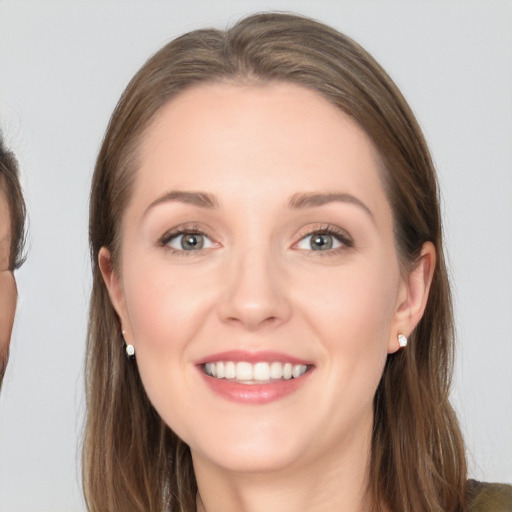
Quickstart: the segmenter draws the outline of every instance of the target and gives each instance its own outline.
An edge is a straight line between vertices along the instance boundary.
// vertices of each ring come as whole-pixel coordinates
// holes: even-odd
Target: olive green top
[[[504,484],[479,482],[474,480],[469,480],[467,486],[467,492],[469,507],[467,512],[512,512],[512,485]]]

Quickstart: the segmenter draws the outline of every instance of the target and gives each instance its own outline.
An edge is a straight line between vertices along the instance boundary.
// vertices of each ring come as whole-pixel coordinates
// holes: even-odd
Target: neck
[[[275,512],[324,512],[328,510],[342,510],[346,512],[366,512],[370,510],[366,497],[371,431],[357,441],[353,439],[342,449],[328,452],[315,460],[302,465],[291,465],[280,469],[267,472],[254,473],[229,471],[193,454],[195,472],[198,485],[197,512],[260,512],[264,510]]]

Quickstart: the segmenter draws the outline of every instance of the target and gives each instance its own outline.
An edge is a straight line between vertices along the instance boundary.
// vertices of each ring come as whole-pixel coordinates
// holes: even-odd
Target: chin
[[[304,457],[305,448],[309,445],[307,437],[297,432],[290,431],[289,425],[281,426],[256,424],[252,426],[238,424],[224,429],[220,425],[216,426],[217,433],[210,430],[209,435],[202,435],[196,444],[193,439],[189,444],[194,460],[198,457],[230,472],[245,473],[276,472],[292,466]]]
[[[258,445],[246,445],[237,443],[231,445],[224,450],[209,450],[201,453],[200,457],[208,459],[213,464],[221,468],[225,471],[233,473],[265,473],[278,472],[292,466],[300,457],[300,450],[286,449],[281,448],[270,449],[269,444],[262,443]],[[192,449],[192,455],[195,460],[196,454]]]

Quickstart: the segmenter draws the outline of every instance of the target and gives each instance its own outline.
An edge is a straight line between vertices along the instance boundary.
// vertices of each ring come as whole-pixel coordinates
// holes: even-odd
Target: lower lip
[[[199,370],[204,380],[211,390],[215,393],[226,399],[234,402],[252,404],[264,404],[279,400],[291,394],[305,384],[312,370],[309,370],[298,378],[277,380],[271,383],[257,384],[244,384],[228,379],[218,379],[205,374],[200,367]]]

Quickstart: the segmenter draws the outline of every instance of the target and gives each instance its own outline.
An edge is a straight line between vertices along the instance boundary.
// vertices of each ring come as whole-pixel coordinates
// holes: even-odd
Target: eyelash
[[[292,244],[295,246],[299,244],[303,240],[308,237],[311,237],[315,235],[326,235],[331,236],[343,245],[337,248],[323,251],[314,251],[312,248],[306,251],[316,253],[315,255],[322,257],[337,255],[338,253],[354,247],[354,241],[346,232],[335,226],[326,223],[326,225],[310,228],[306,232],[301,234],[299,241]]]
[[[175,255],[184,256],[192,256],[202,252],[209,249],[201,249],[194,251],[181,250],[173,248],[169,244],[173,239],[178,237],[181,235],[194,234],[201,235],[209,239],[214,243],[210,236],[208,235],[202,230],[197,226],[192,225],[190,226],[186,225],[181,227],[165,233],[158,241],[157,246],[164,248],[170,252]]]
[[[305,251],[314,252],[320,257],[336,255],[340,252],[354,247],[354,243],[351,237],[344,231],[335,226],[327,224],[322,226],[311,228],[307,231],[301,234],[299,240],[293,244],[292,248],[297,245],[306,238],[316,235],[326,235],[331,236],[343,245],[340,247],[323,251],[315,251],[311,249]],[[211,240],[214,244],[216,243],[213,239],[197,226],[193,225],[189,226],[186,225],[165,233],[157,242],[158,246],[164,248],[173,254],[181,256],[192,256],[209,249],[200,249],[193,251],[181,250],[173,248],[168,244],[172,240],[181,235],[194,234],[201,235]]]

